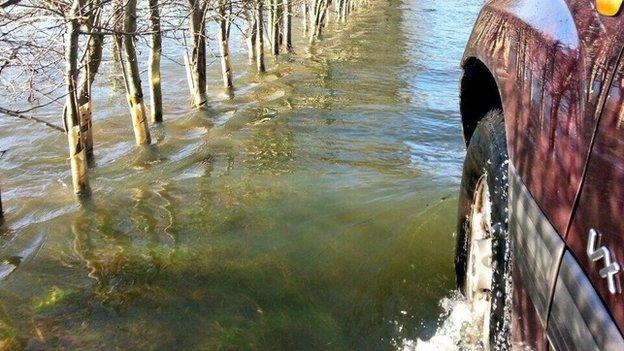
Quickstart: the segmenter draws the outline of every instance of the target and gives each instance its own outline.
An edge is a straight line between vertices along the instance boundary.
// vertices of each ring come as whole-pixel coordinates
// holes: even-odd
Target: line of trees
[[[0,88],[9,101],[30,101],[32,107],[18,111],[0,107],[0,113],[43,123],[67,133],[73,188],[76,194],[89,194],[88,168],[93,158],[92,105],[91,88],[104,60],[110,60],[118,68],[128,105],[136,144],[146,145],[151,143],[148,123],[162,123],[164,113],[162,104],[161,69],[163,38],[173,40],[180,45],[187,77],[191,105],[201,110],[208,104],[206,93],[207,77],[207,46],[210,40],[209,28],[216,28],[217,33],[212,33],[217,42],[224,90],[232,92],[234,85],[230,49],[230,34],[232,29],[240,31],[245,42],[250,65],[254,65],[260,75],[265,72],[265,41],[270,53],[275,56],[293,52],[293,17],[299,16],[303,35],[308,35],[310,45],[319,39],[331,13],[338,22],[346,22],[351,12],[356,8],[367,4],[367,0],[0,0]],[[64,100],[62,128],[32,116],[33,110]],[[149,101],[145,101],[136,43],[149,47],[148,75]]]

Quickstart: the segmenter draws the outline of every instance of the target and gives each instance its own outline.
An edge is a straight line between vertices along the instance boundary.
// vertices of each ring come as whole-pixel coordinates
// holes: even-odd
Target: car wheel
[[[508,249],[508,203],[507,188],[508,160],[504,121],[502,112],[495,110],[487,114],[479,123],[470,140],[464,165],[459,200],[458,223],[455,262],[457,285],[466,298],[471,307],[476,325],[481,332],[480,340],[485,349],[504,350],[509,349],[509,305],[507,299],[511,292],[510,283],[510,255]]]

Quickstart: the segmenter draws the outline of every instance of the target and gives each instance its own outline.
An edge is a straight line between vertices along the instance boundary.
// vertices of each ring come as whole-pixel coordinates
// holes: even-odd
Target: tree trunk
[[[120,86],[124,85],[123,74],[118,74],[116,73],[124,70],[122,63],[122,55],[121,51],[123,46],[122,41],[122,35],[118,34],[113,34],[112,51],[113,65],[116,69],[111,70],[111,83],[113,91],[117,91]],[[113,14],[111,15],[113,24],[113,28],[116,33],[120,33],[123,32],[123,21],[124,13],[123,0],[112,0],[113,8]]]
[[[221,56],[221,60],[222,75],[224,86],[229,92],[233,87],[232,76],[231,61],[229,51],[229,46],[228,42],[229,38],[229,32],[228,30],[229,20],[227,16],[226,5],[226,0],[218,0],[219,24],[219,45]]]
[[[84,65],[85,69],[79,85],[78,102],[82,135],[87,162],[93,161],[93,144],[92,121],[92,106],[91,95],[92,85],[97,74],[102,60],[103,43],[104,35],[94,32],[94,27],[100,27],[100,15],[98,9],[100,5],[100,0],[91,1],[91,13],[87,21],[87,29],[89,33],[88,46],[86,59],[88,60]],[[99,28],[95,30],[99,32]]]
[[[184,62],[185,70],[187,81],[188,88],[190,93],[193,94],[194,90],[193,74],[192,71],[193,71],[188,53],[187,46],[185,40],[184,53]]]
[[[329,4],[328,0],[316,0],[314,11],[314,25],[312,30],[312,34],[310,37],[310,43],[312,43],[317,39],[321,38],[323,28],[325,24],[325,20]]]
[[[303,34],[307,34],[308,30],[309,18],[309,9],[308,5],[307,0],[304,0],[303,4],[302,5],[302,9],[303,17],[302,22],[303,26]]]
[[[4,214],[2,205],[1,194],[0,197],[0,224],[1,226],[4,222]]]
[[[149,0],[149,11],[150,29],[152,32],[152,47],[150,51],[149,62],[149,77],[150,97],[151,101],[150,108],[150,116],[153,123],[157,123],[162,122],[163,118],[162,101],[162,89],[160,85],[160,56],[162,52],[162,41],[160,31],[160,12],[158,6],[158,0]]]
[[[326,22],[326,18],[328,11],[329,4],[329,0],[323,0],[322,4],[323,4],[322,8],[321,15],[319,22],[317,34],[317,38],[320,38],[322,34],[322,29],[323,31]]]
[[[255,10],[257,28],[256,35],[256,61],[257,69],[259,73],[265,73],[264,52],[264,46],[263,11],[263,7],[262,0],[256,0],[256,12]]]
[[[205,6],[201,0],[189,0],[191,5],[190,26],[192,37],[192,43],[193,47],[189,65],[192,81],[193,89],[191,93],[194,107],[198,108],[204,108],[207,102],[206,91],[206,51],[205,28],[205,20],[204,16]]]
[[[337,22],[342,22],[343,20],[343,12],[346,1],[347,0],[340,0],[336,3],[337,5],[337,9],[336,7],[337,13],[336,23]]]
[[[163,122],[162,92],[161,85],[161,76],[160,67],[162,47],[161,31],[159,8],[158,0],[149,0],[149,10],[151,36],[151,47],[149,59],[149,74],[151,106],[151,121],[155,123]]]
[[[279,0],[269,0],[271,3],[271,19],[270,23],[271,27],[271,51],[274,56],[279,55],[280,33],[280,12]]]
[[[291,0],[283,0],[284,9],[283,10],[284,25],[283,32],[283,39],[285,48],[288,53],[292,52],[292,5]]]
[[[266,0],[266,4],[268,11],[268,17],[266,25],[269,26],[266,28],[267,34],[266,32],[269,43],[269,50],[273,51],[272,50],[272,45],[271,41],[273,37],[273,30],[274,28],[272,24],[273,24],[273,17],[274,13],[273,8],[273,1],[275,0]]]
[[[136,30],[136,10],[137,0],[126,0],[124,23],[123,48],[124,56],[122,60],[123,61],[127,100],[129,105],[132,119],[135,140],[138,145],[143,145],[150,144],[150,136],[147,121],[146,111],[140,79],[140,74],[136,52],[135,43],[133,34]]]
[[[341,5],[340,14],[341,22],[345,23],[347,21],[347,17],[350,10],[350,6],[351,2],[350,0],[340,0],[342,1]]]
[[[315,0],[312,14],[311,23],[311,32],[309,41],[311,45],[312,44],[316,38],[316,35],[320,17],[321,4],[323,0]]]
[[[83,3],[81,0],[73,0],[67,23],[67,37],[65,50],[66,66],[65,72],[66,92],[66,104],[64,120],[67,131],[68,145],[73,187],[76,194],[86,194],[90,192],[87,171],[87,167],[85,151],[81,135],[80,120],[76,86],[78,59],[79,31],[79,24],[78,20]]]
[[[248,58],[250,64],[254,62],[255,56],[255,45],[257,29],[255,18],[253,14],[254,9],[246,9],[245,12],[245,27],[246,37],[245,39],[248,51]]]

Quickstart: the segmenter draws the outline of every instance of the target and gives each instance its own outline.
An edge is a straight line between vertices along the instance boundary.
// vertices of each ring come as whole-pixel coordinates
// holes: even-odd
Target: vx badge
[[[616,283],[615,275],[620,272],[621,268],[619,263],[612,260],[612,255],[610,251],[606,246],[602,246],[596,249],[600,235],[598,231],[592,228],[589,232],[587,247],[587,254],[590,260],[596,262],[602,259],[604,268],[600,269],[599,273],[601,277],[607,279],[608,288],[610,293],[613,294],[619,293],[619,287]]]

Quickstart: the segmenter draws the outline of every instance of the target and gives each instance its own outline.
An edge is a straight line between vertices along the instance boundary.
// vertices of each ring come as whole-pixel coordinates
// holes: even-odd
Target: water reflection
[[[69,177],[64,158],[66,144],[61,137],[0,121],[0,148],[12,147],[2,163],[7,215],[6,234],[0,238],[3,252],[17,252],[42,232],[46,237],[45,245],[34,259],[0,283],[0,300],[6,313],[0,313],[0,340],[13,348],[48,349],[394,349],[408,341],[432,336],[438,324],[439,300],[453,289],[452,253],[456,192],[463,149],[454,96],[459,73],[456,64],[463,48],[444,44],[437,48],[430,40],[459,42],[479,4],[441,24],[446,35],[431,20],[442,13],[430,11],[436,1],[415,1],[385,4],[377,11],[364,10],[344,29],[327,30],[325,40],[306,51],[303,38],[296,46],[297,55],[279,57],[266,77],[258,77],[241,54],[234,63],[236,90],[228,96],[215,83],[207,112],[188,111],[183,69],[165,61],[163,81],[165,93],[166,124],[151,128],[157,144],[135,153],[123,98],[110,92],[109,82],[99,82],[95,109],[96,163],[91,180],[95,197],[78,207],[66,188]],[[214,69],[211,76],[216,83],[219,71]],[[31,142],[13,137],[29,135]]]

